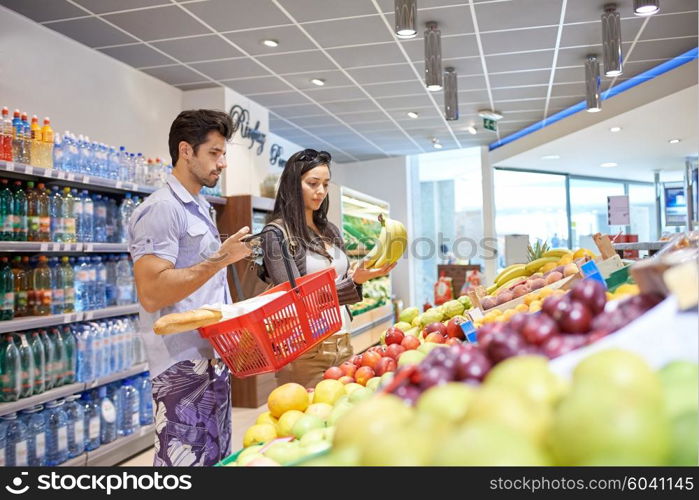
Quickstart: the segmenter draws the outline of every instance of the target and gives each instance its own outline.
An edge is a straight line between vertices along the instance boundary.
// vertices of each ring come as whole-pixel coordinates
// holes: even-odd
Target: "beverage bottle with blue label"
[[[73,458],[83,453],[85,449],[85,409],[79,400],[80,398],[79,394],[66,397],[65,410],[67,418],[68,440],[68,457]]]
[[[77,349],[77,381],[86,383],[91,381],[95,378],[95,353],[93,347],[93,343],[94,337],[91,330],[91,326],[85,322],[74,326]]]
[[[106,293],[107,273],[102,257],[98,256],[92,256],[92,264],[95,270],[95,283],[94,287],[95,299],[94,303],[96,309],[106,308],[107,304]]]
[[[14,341],[12,334],[5,334],[0,343],[0,402],[18,401],[22,389],[21,385],[22,381],[21,374],[22,369],[19,351]]]
[[[68,369],[68,363],[64,341],[62,335],[62,327],[51,327],[48,333],[50,339],[54,346],[55,356],[54,366],[55,368],[55,387],[63,385]]]
[[[129,305],[134,303],[135,299],[133,293],[133,274],[126,254],[122,254],[116,267],[117,301],[117,305]]]
[[[94,241],[103,243],[107,241],[106,218],[107,220],[107,208],[106,199],[99,194],[93,195],[94,213]]]
[[[141,426],[144,426],[152,424],[154,420],[153,412],[152,385],[149,372],[146,372],[138,378],[138,386],[140,402],[140,410],[139,417]]]
[[[63,399],[46,402],[45,409],[46,431],[46,466],[52,466],[58,465],[68,460],[68,422]]]
[[[108,307],[117,305],[117,296],[116,279],[117,273],[116,269],[118,258],[116,255],[112,254],[104,258],[105,262],[104,262],[106,273],[106,286],[105,290],[106,300],[106,306]]]
[[[5,444],[4,453],[6,466],[28,466],[28,433],[26,425],[18,417],[17,413],[12,412],[0,417],[5,423]]]
[[[74,268],[75,298],[75,311],[80,312],[86,311],[90,309],[89,296],[89,292],[91,287],[90,280],[90,273],[89,264],[86,257],[78,257],[77,264]]]
[[[100,412],[100,408],[90,392],[86,391],[81,394],[81,401],[84,405],[85,439],[85,451],[91,451],[99,447],[101,443],[100,436],[100,423],[101,417]]]
[[[56,375],[57,371],[56,365],[57,361],[55,345],[51,340],[48,334],[47,330],[43,329],[38,332],[44,346],[46,365],[46,376],[45,389],[49,390],[56,386],[57,379]]]
[[[13,334],[13,338],[19,352],[21,370],[20,374],[21,386],[20,398],[28,397],[33,394],[34,386],[34,378],[35,374],[34,357],[33,351],[29,343],[25,334]]]
[[[54,242],[60,242],[64,241],[65,229],[65,225],[63,217],[63,196],[58,186],[54,185],[51,189],[49,204],[50,230],[50,240]]]
[[[139,416],[137,411],[134,415],[134,408],[137,408],[138,400],[138,394],[132,384],[131,379],[126,379],[122,381],[122,385],[117,394],[119,411],[117,417],[117,434],[120,436],[126,436],[131,434],[135,431]]]
[[[38,331],[32,331],[27,333],[27,339],[31,347],[34,359],[34,385],[33,394],[42,394],[45,390],[47,377],[45,348]]]
[[[115,363],[115,372],[123,371],[126,368],[125,363],[124,344],[125,340],[123,333],[123,326],[122,319],[113,320],[114,345],[115,345],[114,353]]]
[[[82,217],[83,221],[82,226],[82,242],[94,242],[94,203],[87,190],[83,190],[81,194],[82,206]]]
[[[107,386],[104,385],[98,388],[98,395],[101,414],[101,443],[108,443],[115,440],[118,434],[117,429],[118,412],[112,400],[107,393]]]
[[[40,404],[20,411],[20,419],[23,421],[27,428],[28,466],[46,466],[46,426],[44,410],[44,406]]]
[[[63,380],[63,384],[71,384],[76,381],[77,367],[77,347],[75,338],[72,332],[71,327],[67,325],[63,325],[60,329],[63,342],[65,357],[65,370]]]

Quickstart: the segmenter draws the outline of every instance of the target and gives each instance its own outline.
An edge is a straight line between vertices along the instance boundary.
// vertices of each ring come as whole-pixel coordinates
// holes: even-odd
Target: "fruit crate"
[[[245,448],[243,448],[223,459],[214,465],[216,467],[227,466],[234,462],[238,459],[239,456]]]
[[[314,459],[324,456],[328,454],[332,448],[305,456],[295,461],[289,463],[284,466],[302,466],[306,463]],[[213,466],[217,467],[221,467],[228,466],[236,461],[245,448],[242,448],[225,458],[220,461]]]
[[[624,284],[629,283],[635,283],[630,275],[630,266],[626,266],[613,272],[605,279],[607,286],[609,292],[614,293],[618,287]]]

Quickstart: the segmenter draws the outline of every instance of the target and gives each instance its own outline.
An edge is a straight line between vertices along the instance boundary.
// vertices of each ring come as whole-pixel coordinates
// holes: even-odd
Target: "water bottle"
[[[106,297],[106,306],[114,306],[117,304],[116,269],[118,259],[117,256],[112,254],[106,257],[105,267],[106,273],[106,287],[105,291]]]
[[[27,431],[27,436],[28,466],[42,466],[46,465],[46,426],[45,415],[43,412],[44,406],[39,404],[21,411],[19,419],[25,424]]]
[[[81,135],[79,135],[78,138],[79,164],[79,168],[78,172],[89,175],[93,174],[92,173],[92,151],[90,145],[89,137]]]
[[[45,348],[38,331],[33,331],[27,334],[27,338],[31,346],[34,359],[34,367],[35,371],[34,378],[34,385],[33,394],[40,394],[45,391],[48,374],[47,373]]]
[[[147,168],[147,164],[145,159],[142,154],[143,153],[138,153],[135,158],[134,162],[135,178],[135,182],[138,184],[146,184]]]
[[[49,205],[50,227],[50,239],[54,242],[60,242],[65,241],[65,222],[63,216],[63,198],[58,186],[52,185]]]
[[[104,170],[105,164],[103,156],[104,151],[101,144],[96,142],[92,142],[91,146],[93,157],[93,175],[101,177],[105,177],[105,173]]]
[[[73,458],[83,453],[85,448],[85,410],[83,406],[79,401],[80,397],[78,394],[66,397],[65,410],[67,418],[68,440],[68,454],[69,458]]]
[[[120,146],[116,154],[117,179],[121,181],[126,181],[127,172],[126,155],[125,146]]]
[[[63,192],[62,212],[61,216],[63,220],[63,242],[75,242],[78,240],[76,232],[77,228],[75,210],[76,201],[69,187],[64,187]]]
[[[61,143],[62,155],[61,168],[65,171],[70,172],[74,171],[73,168],[74,161],[73,158],[73,139],[71,134],[69,131],[65,131],[63,135]]]
[[[117,300],[117,305],[128,305],[134,303],[133,290],[133,276],[129,262],[126,254],[122,254],[116,267]]]
[[[57,400],[48,402],[45,406],[46,434],[47,447],[46,458],[46,465],[51,466],[58,465],[64,462],[68,459],[68,433],[67,416],[65,410],[63,398]]]
[[[140,400],[140,412],[139,417],[141,426],[151,425],[154,421],[152,391],[152,385],[149,372],[146,372],[138,378],[138,385]]]
[[[63,142],[61,137],[59,133],[54,134],[54,144],[52,153],[53,163],[53,168],[60,170],[65,170],[64,159],[64,155]]]
[[[103,337],[103,333],[98,323],[96,322],[89,322],[90,329],[90,333],[92,340],[91,347],[92,345],[94,363],[93,368],[94,378],[96,379],[102,376],[103,364],[103,345],[102,341]]]
[[[83,392],[80,399],[84,407],[85,446],[84,447],[85,451],[91,451],[99,447],[101,443],[100,434],[100,424],[101,418],[100,411],[100,407],[92,396],[91,392]]]
[[[109,147],[107,154],[107,177],[114,180],[118,180],[119,166],[119,157],[117,152],[114,147]]]
[[[134,364],[138,364],[146,362],[145,346],[142,338],[140,334],[137,329],[132,328],[133,336],[132,335],[133,353],[133,360]]]
[[[118,319],[116,320],[112,320],[113,344],[114,358],[115,362],[114,371],[117,372],[122,371],[126,369],[125,362],[124,344],[125,338],[123,334],[123,326],[122,319]]]
[[[85,383],[90,382],[96,378],[95,371],[95,352],[93,346],[94,338],[90,324],[86,323],[82,323],[74,326],[75,337],[77,348],[77,381]]]
[[[58,257],[53,256],[49,258],[49,266],[51,281],[51,294],[52,298],[51,305],[51,314],[62,314],[65,310],[65,289],[63,281],[62,270],[61,266],[60,266]]]
[[[75,294],[74,303],[75,311],[80,312],[89,310],[89,299],[88,294],[89,280],[90,278],[88,265],[85,257],[78,257],[77,263],[73,269],[74,274]]]
[[[47,333],[49,339],[52,344],[54,353],[53,367],[53,371],[50,375],[53,381],[54,387],[58,387],[63,385],[66,369],[67,362],[65,349],[60,327],[51,327]]]
[[[19,350],[15,344],[12,334],[5,334],[0,345],[0,401],[3,402],[15,401],[19,399],[21,392],[21,370],[22,370]]]
[[[65,369],[63,381],[63,384],[71,384],[76,381],[77,371],[77,344],[71,328],[69,325],[65,325],[60,329],[64,347],[65,359]]]
[[[34,359],[34,354],[25,334],[13,334],[13,339],[19,352],[21,370],[20,374],[21,386],[20,398],[31,396],[33,394],[35,370]]]
[[[46,372],[45,385],[45,390],[50,390],[56,386],[58,369],[56,365],[61,362],[56,356],[56,347],[49,337],[48,332],[44,329],[39,330],[39,335],[44,347]]]
[[[119,217],[119,206],[114,198],[109,198],[107,205],[107,241],[111,243],[117,243],[120,241],[119,234],[119,225],[118,221]]]
[[[93,256],[91,260],[95,271],[94,291],[95,293],[95,309],[105,308],[107,305],[106,295],[107,275],[106,269],[101,256]]]
[[[123,330],[124,359],[125,369],[129,368],[134,364],[133,357],[133,338],[134,336],[133,323],[126,318],[123,323]]]
[[[88,273],[88,283],[87,287],[88,303],[88,310],[92,310],[97,309],[97,298],[96,289],[97,273],[95,265],[90,257],[86,257],[85,260]]]
[[[118,435],[117,428],[118,412],[112,400],[107,393],[107,386],[102,386],[98,388],[98,395],[101,413],[101,431],[100,435],[102,443],[108,443],[114,441]]]
[[[133,153],[129,153],[128,157],[129,156],[127,164],[128,166],[128,181],[135,182],[136,176],[136,155]]]
[[[106,201],[100,194],[96,194],[93,196],[94,212],[94,241],[103,243],[107,241],[106,223],[107,215],[107,206]]]
[[[117,417],[117,434],[120,436],[127,436],[132,434],[136,430],[139,416],[137,411],[134,415],[134,410],[137,406],[138,402],[138,394],[132,384],[131,379],[126,379],[122,381],[122,385],[117,394],[119,410]]]
[[[6,466],[28,466],[28,433],[26,425],[18,418],[17,413],[12,412],[2,416],[0,418],[5,424],[5,444],[4,453]]]
[[[94,241],[94,206],[93,201],[87,190],[83,190],[81,194],[82,205],[82,217],[83,221],[81,225],[82,227],[82,242],[90,242]]]
[[[75,276],[73,268],[69,262],[69,257],[63,256],[61,258],[61,262],[59,266],[59,286],[61,286],[63,290],[63,304],[64,302],[63,311],[66,313],[71,313],[75,311]]]
[[[119,208],[119,225],[120,243],[128,243],[128,227],[129,221],[133,212],[134,206],[131,193],[126,193],[125,197],[122,202]]]

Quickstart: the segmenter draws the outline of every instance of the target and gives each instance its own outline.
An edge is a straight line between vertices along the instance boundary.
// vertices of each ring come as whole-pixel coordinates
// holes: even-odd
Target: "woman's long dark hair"
[[[302,176],[309,171],[319,166],[325,166],[330,167],[331,157],[330,152],[307,149],[295,153],[287,160],[279,182],[279,186],[273,212],[268,220],[282,220],[293,243],[299,243],[305,248],[324,256],[332,261],[332,258],[327,251],[323,239],[326,239],[334,243],[334,234],[329,230],[327,216],[329,204],[329,196],[325,198],[318,210],[313,212],[313,220],[320,233],[321,239],[307,226],[301,181]]]

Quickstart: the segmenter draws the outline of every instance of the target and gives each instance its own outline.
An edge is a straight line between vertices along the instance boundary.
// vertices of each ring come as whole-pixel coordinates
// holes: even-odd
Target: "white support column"
[[[481,146],[481,165],[482,193],[483,205],[482,209],[484,242],[480,246],[480,251],[484,258],[485,266],[484,272],[485,276],[485,284],[492,283],[496,275],[497,267],[497,251],[493,252],[488,249],[497,248],[497,237],[495,225],[495,206],[494,183],[494,170],[491,165],[490,160],[489,151],[487,146]]]

